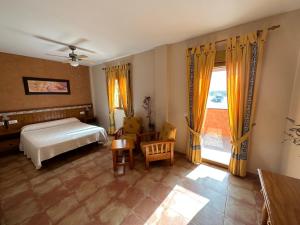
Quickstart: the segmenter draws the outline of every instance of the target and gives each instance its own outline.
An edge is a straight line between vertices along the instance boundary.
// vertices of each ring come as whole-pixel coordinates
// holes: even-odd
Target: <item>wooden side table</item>
[[[258,172],[262,188],[262,192],[264,199],[264,204],[262,214],[262,218],[261,225],[292,225],[300,224],[300,179],[298,179],[282,175],[259,169],[258,168]]]
[[[133,152],[134,144],[132,141],[124,139],[119,139],[117,140],[113,140],[111,146],[112,153],[113,159],[113,168],[115,172],[115,175],[125,175],[125,167],[128,163],[130,167],[130,169],[133,169],[134,165]],[[118,169],[120,168],[124,170],[123,171],[121,174],[118,173]],[[126,158],[126,152],[127,152],[129,156],[127,161]]]

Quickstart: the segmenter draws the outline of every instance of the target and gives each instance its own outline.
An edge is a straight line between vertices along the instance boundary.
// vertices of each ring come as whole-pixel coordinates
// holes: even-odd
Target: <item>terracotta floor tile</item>
[[[34,216],[35,215],[40,212],[40,207],[38,203],[38,202],[33,199],[29,199],[28,201],[24,201],[22,204],[18,205],[15,207],[5,210],[4,214],[5,222],[4,224],[9,225],[19,224],[24,221],[24,220]]]
[[[52,206],[58,203],[63,199],[69,196],[71,192],[65,187],[63,186],[58,186],[58,187],[44,194],[39,197],[41,204],[43,208],[43,209],[47,209]]]
[[[86,211],[85,207],[80,207],[71,213],[67,214],[58,224],[59,225],[85,225],[89,223],[90,221],[90,219]]]
[[[64,181],[64,186],[65,184],[66,188],[71,189],[77,189],[80,185],[86,181],[87,181],[87,178],[85,176],[81,175],[78,176],[73,178],[65,182]]]
[[[20,171],[16,172],[18,173],[14,173],[9,176],[10,177],[5,178],[1,178],[0,181],[0,189],[5,189],[11,187],[13,185],[17,185],[17,184],[27,180],[28,179],[26,174],[24,172]]]
[[[196,213],[196,214],[190,221],[191,224],[200,225],[223,225],[224,215],[224,214],[219,212],[215,210],[216,209],[207,205]]]
[[[254,221],[251,223],[246,223],[242,221],[233,219],[231,218],[225,217],[224,220],[224,225],[260,225],[258,224]]]
[[[209,203],[209,199],[205,198],[179,186],[176,186],[164,201],[163,200],[162,206],[166,208],[170,208],[180,214],[186,218],[190,220],[203,208]]]
[[[121,225],[144,225],[144,221],[133,213],[128,215],[127,215],[125,219],[123,221]]]
[[[46,213],[40,213],[24,221],[21,225],[52,225],[52,223],[49,217]]]
[[[111,182],[116,179],[114,176],[112,171],[109,171],[107,170],[105,171],[98,176],[94,178],[93,177],[93,182],[96,184],[97,188],[100,188],[105,186]]]
[[[144,198],[144,195],[139,189],[132,187],[128,189],[123,191],[121,195],[119,197],[120,201],[124,203],[128,208],[133,208],[135,206]]]
[[[183,154],[175,154],[175,165],[171,168],[168,161],[164,161],[151,163],[150,169],[145,171],[144,158],[141,153],[135,152],[135,167],[132,171],[126,168],[126,175],[119,177],[115,177],[112,170],[112,156],[109,147],[103,147],[99,145],[90,145],[61,155],[43,162],[43,167],[37,171],[30,160],[26,159],[22,153],[16,153],[0,158],[0,164],[5,166],[0,168],[0,223],[5,225],[16,224],[28,225],[41,224],[49,224],[53,225],[62,224],[107,225],[120,223],[134,225],[145,224],[208,225],[212,224],[216,225],[220,224],[231,225],[239,224],[252,225],[257,223],[261,217],[261,208],[263,199],[259,191],[260,187],[258,179],[250,176],[244,179],[231,176],[226,170],[205,164],[195,165],[188,162]]]
[[[78,203],[75,197],[76,196],[71,195],[63,199],[57,204],[53,206],[46,211],[51,220],[55,223],[56,223],[65,216],[73,209],[77,207],[78,207]]]
[[[138,189],[145,195],[149,195],[151,191],[158,183],[154,181],[148,177],[145,177],[137,181],[136,185],[134,186]]]
[[[93,181],[83,181],[76,189],[75,194],[79,202],[85,199],[97,191],[98,189],[96,185]]]
[[[118,201],[113,201],[115,202],[112,202],[99,213],[98,212],[98,217],[101,223],[102,222],[111,225],[117,225],[122,223],[122,222],[130,212],[130,209],[126,207],[126,205]]]
[[[45,172],[43,173],[39,171],[38,173],[41,174],[31,179],[30,182],[33,186],[40,184],[44,182],[54,176],[55,174],[54,175],[51,171]],[[37,170],[33,167],[32,166],[32,170],[36,171]]]
[[[99,211],[104,207],[106,206],[108,202],[112,199],[112,196],[108,195],[105,190],[106,189],[101,189],[84,201],[84,203],[88,210],[89,215],[92,215]]]
[[[81,175],[78,171],[73,168],[70,169],[64,173],[59,176],[62,182],[65,183],[74,179],[77,177],[79,177]]]
[[[185,218],[181,215],[174,211],[170,209],[166,209],[162,207],[158,207],[155,211],[145,223],[147,225],[172,225],[176,224],[177,225],[186,225],[189,223],[188,219]]]
[[[60,180],[57,178],[52,178],[43,183],[35,186],[33,189],[34,193],[39,194],[37,195],[42,195],[48,192],[61,185],[62,184]]]
[[[2,208],[3,209],[5,210],[12,207],[15,207],[21,204],[26,201],[31,200],[35,199],[34,198],[33,192],[31,190],[27,190],[27,191],[22,192],[5,199],[3,199],[1,204]]]
[[[160,203],[156,201],[149,197],[146,197],[133,209],[136,214],[144,220],[147,221],[149,218],[160,205]]]
[[[190,170],[182,166],[175,164],[172,168],[171,170],[170,168],[170,172],[178,176],[180,176],[184,177],[190,173]]]
[[[241,178],[231,175],[229,177],[229,183],[240,187],[243,188],[248,189],[252,191],[254,188],[254,183],[253,179],[243,178]]]
[[[142,177],[142,173],[138,171],[134,170],[129,170],[129,171],[125,173],[127,174],[124,176],[122,176],[118,178],[119,180],[126,181],[129,185],[133,185],[137,183],[137,181],[141,179]]]
[[[114,180],[107,185],[105,187],[106,192],[110,195],[113,196],[119,196],[122,192],[127,190],[129,187],[128,183],[125,181],[117,179]]]
[[[163,202],[165,200],[172,190],[172,188],[161,183],[158,183],[150,192],[149,194],[151,197],[159,202]]]
[[[255,205],[256,203],[255,194],[254,192],[249,190],[249,189],[242,188],[234,185],[229,185],[228,188],[228,192],[229,196],[235,199],[251,205]]]
[[[1,198],[5,199],[6,198],[12,197],[16,195],[29,190],[30,186],[27,182],[22,182],[24,183],[17,184],[12,187],[5,189],[1,191]]]
[[[171,173],[167,174],[163,179],[162,182],[163,184],[172,188],[176,185],[181,183],[182,179],[182,178],[178,176]]]
[[[240,201],[238,201],[230,197],[228,197],[226,205],[225,214],[225,216],[230,218],[233,220],[239,221],[246,224],[253,224],[253,221],[255,224],[257,220],[256,207]]]

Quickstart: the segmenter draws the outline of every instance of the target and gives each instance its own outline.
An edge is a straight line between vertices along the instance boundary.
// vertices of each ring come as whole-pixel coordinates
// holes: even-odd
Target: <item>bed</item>
[[[36,169],[40,169],[42,165],[42,161],[46,160],[63,153],[80,147],[91,143],[96,142],[105,144],[108,140],[107,134],[104,128],[99,127],[80,122],[77,118],[68,118],[59,120],[28,125],[23,127],[21,130],[20,145],[20,151],[23,151],[26,156],[31,159],[36,168]]]

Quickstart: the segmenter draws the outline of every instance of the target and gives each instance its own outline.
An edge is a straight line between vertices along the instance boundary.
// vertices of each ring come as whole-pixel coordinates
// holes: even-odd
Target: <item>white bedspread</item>
[[[108,140],[106,131],[103,128],[87,124],[81,122],[75,118],[69,118],[65,119],[35,124],[24,126],[21,131],[20,146],[20,150],[23,151],[26,156],[31,159],[37,170],[42,167],[41,162],[48,159],[60,154],[77,148],[91,143],[96,142],[106,143]]]

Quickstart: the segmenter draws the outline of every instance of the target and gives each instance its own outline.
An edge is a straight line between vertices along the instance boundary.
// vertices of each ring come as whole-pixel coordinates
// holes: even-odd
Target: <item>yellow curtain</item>
[[[246,172],[247,154],[249,146],[250,136],[255,113],[255,108],[257,96],[257,91],[260,79],[260,70],[262,62],[263,51],[265,39],[268,31],[264,31],[258,35],[255,31],[239,38],[235,37],[228,39],[227,43],[226,52],[227,89],[229,121],[232,143],[232,154],[229,166],[229,171],[234,175],[243,177],[246,176]]]
[[[122,104],[126,117],[133,116],[133,110],[131,93],[130,76],[130,69],[128,64],[127,64],[119,67],[118,81],[120,93]]]
[[[115,127],[114,108],[114,104],[115,86],[115,81],[117,78],[117,72],[118,72],[115,68],[111,67],[113,68],[107,68],[105,71],[106,75],[107,89],[108,102],[109,110],[109,126],[108,133],[113,135],[116,129]]]
[[[189,136],[188,145],[186,153],[188,160],[194,163],[201,163],[201,131],[206,111],[206,106],[208,95],[212,71],[214,66],[215,56],[216,52],[215,48],[215,44],[210,43],[201,48],[195,48],[187,51],[187,69],[188,91],[189,113],[187,117],[187,123],[189,131]]]

